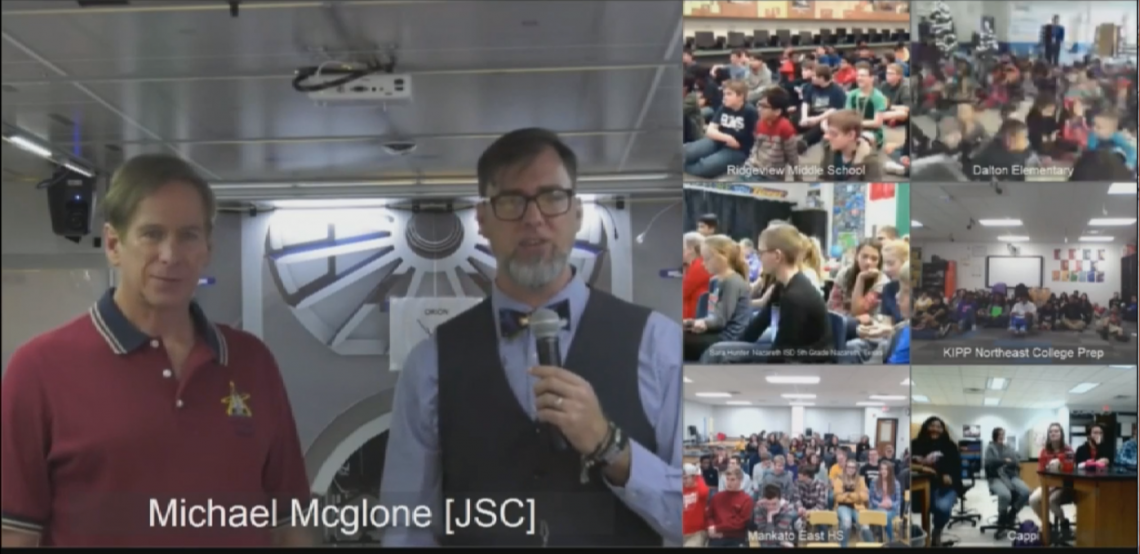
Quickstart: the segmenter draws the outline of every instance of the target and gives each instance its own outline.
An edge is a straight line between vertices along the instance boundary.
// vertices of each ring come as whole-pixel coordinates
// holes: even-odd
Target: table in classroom
[[[921,515],[921,526],[926,536],[926,547],[930,547],[931,534],[930,506],[932,501],[931,492],[931,487],[933,479],[932,475],[912,469],[911,474],[911,496],[912,502],[918,502],[917,498],[921,495],[922,500],[920,505]]]
[[[1042,490],[1041,513],[1049,513],[1049,498],[1052,488],[1070,487],[1074,493],[1077,513],[1076,548],[1118,547],[1137,548],[1137,537],[1134,524],[1137,518],[1137,471],[1112,468],[1107,471],[1089,471],[1078,469],[1072,472],[1054,471],[1037,471]],[[1042,526],[1042,545],[1050,546],[1050,525],[1046,524]]]

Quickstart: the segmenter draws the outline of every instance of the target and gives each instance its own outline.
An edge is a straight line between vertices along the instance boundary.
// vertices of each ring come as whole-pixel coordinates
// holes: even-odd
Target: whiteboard
[[[1044,257],[1038,256],[988,256],[986,260],[986,287],[991,288],[994,284],[1003,283],[1012,288],[1022,283],[1031,288],[1044,286]]]
[[[3,367],[5,372],[10,359],[15,350],[36,336],[56,328],[85,313],[109,287],[110,272],[104,267],[96,269],[10,270],[2,270],[2,347]]]

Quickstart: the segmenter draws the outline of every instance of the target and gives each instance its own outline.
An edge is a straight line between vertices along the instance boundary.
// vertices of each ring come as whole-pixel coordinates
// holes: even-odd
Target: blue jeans
[[[885,510],[887,517],[887,525],[885,529],[885,532],[888,542],[893,542],[894,538],[893,534],[894,528],[893,529],[894,522],[899,516],[899,509],[897,506],[893,506],[890,510]],[[880,509],[877,511],[885,511]]]
[[[840,540],[841,547],[846,547],[850,536],[860,531],[858,519],[858,513],[853,507],[841,505],[837,507],[837,513],[839,522]]]
[[[1010,329],[1015,331],[1019,331],[1023,332],[1028,331],[1028,322],[1026,318],[1022,317],[1013,316],[1010,320]]]
[[[957,501],[957,493],[954,489],[948,488],[936,489],[932,491],[931,508],[931,512],[933,532],[940,533],[946,527],[950,520],[953,509]]]
[[[684,157],[684,171],[691,175],[704,178],[713,179],[725,175],[730,166],[742,166],[747,160],[749,153],[741,150],[734,150],[721,143],[708,138],[703,138],[695,142],[683,145]]]

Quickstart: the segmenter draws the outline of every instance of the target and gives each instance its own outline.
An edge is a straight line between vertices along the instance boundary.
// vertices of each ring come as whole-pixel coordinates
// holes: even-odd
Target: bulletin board
[[[1057,248],[1053,250],[1053,258],[1051,262],[1050,281],[1054,283],[1104,283],[1106,279],[1106,270],[1109,263],[1107,250],[1102,248]]]

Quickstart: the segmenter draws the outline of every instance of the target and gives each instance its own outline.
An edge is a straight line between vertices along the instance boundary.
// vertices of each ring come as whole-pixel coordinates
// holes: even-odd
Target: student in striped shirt
[[[742,176],[750,181],[785,181],[788,174],[795,175],[795,168],[799,163],[799,154],[796,128],[787,117],[787,110],[792,102],[787,91],[776,86],[765,90],[757,104],[759,119],[755,129],[755,141],[748,161]]]

